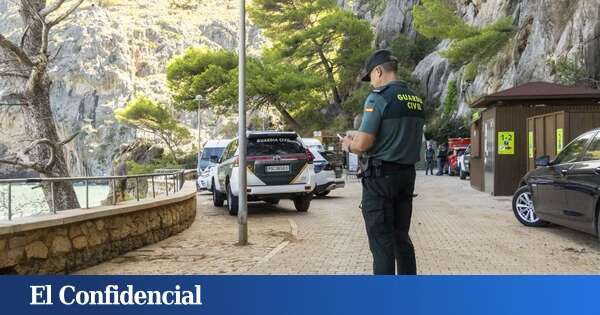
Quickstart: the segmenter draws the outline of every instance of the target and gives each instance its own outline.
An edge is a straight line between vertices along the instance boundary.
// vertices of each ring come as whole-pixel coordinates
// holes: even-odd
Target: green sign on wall
[[[534,134],[531,130],[529,133],[528,131],[528,146],[529,158],[534,158]]]
[[[561,152],[563,150],[564,146],[564,131],[562,128],[558,128],[556,131],[556,150],[557,154]]]
[[[515,135],[514,131],[505,131],[501,132],[498,132],[498,154],[501,155],[514,155],[515,153]]]

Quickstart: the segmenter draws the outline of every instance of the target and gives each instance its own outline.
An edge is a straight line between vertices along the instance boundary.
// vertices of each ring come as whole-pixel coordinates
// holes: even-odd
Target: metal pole
[[[89,180],[85,180],[86,192],[86,209],[89,209]]]
[[[154,176],[151,177],[152,184],[152,188],[153,198],[156,198],[155,187],[155,183]]]
[[[50,182],[51,197],[51,201],[52,209],[53,214],[56,214],[55,200],[55,196],[54,181]]]
[[[138,201],[140,200],[139,187],[139,179],[137,176],[135,179],[136,186],[135,184],[136,200]]]
[[[112,185],[112,201],[113,205],[116,205],[117,201],[117,195],[116,180],[114,179],[111,181]]]
[[[247,215],[247,195],[246,188],[247,184],[246,171],[246,151],[247,147],[246,130],[246,114],[245,93],[246,49],[246,23],[245,18],[246,14],[245,5],[246,0],[239,0],[240,9],[239,50],[239,93],[239,124],[238,128],[239,146],[239,184],[238,188],[239,194],[238,217],[239,233],[239,245],[248,245]]]
[[[168,177],[169,176],[165,175],[165,184],[166,196],[170,195],[169,194],[168,181]]]
[[[12,203],[11,196],[12,190],[11,183],[8,183],[8,219],[9,221],[12,220]]]

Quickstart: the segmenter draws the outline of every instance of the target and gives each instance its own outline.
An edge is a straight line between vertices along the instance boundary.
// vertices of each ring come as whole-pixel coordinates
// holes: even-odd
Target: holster
[[[382,177],[383,160],[374,159],[369,157],[364,157],[359,160],[359,166],[361,171],[358,175],[359,178]]]

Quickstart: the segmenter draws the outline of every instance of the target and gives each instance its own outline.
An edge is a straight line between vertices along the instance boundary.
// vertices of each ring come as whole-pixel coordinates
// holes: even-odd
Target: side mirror
[[[551,165],[550,158],[549,156],[545,155],[546,156],[542,156],[535,159],[535,166],[538,167],[546,167],[550,165]]]
[[[218,156],[214,155],[213,155],[211,156],[210,157],[210,161],[213,163],[219,163],[219,159],[220,160]]]

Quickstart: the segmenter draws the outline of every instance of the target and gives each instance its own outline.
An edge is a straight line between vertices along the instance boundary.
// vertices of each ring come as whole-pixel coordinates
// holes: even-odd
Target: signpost
[[[238,128],[239,146],[239,180],[238,187],[239,195],[238,216],[239,236],[238,245],[248,245],[247,214],[247,199],[246,154],[247,146],[246,123],[245,84],[246,39],[245,10],[245,0],[240,0],[240,18],[239,41],[239,62],[238,66],[239,72],[239,124]]]

